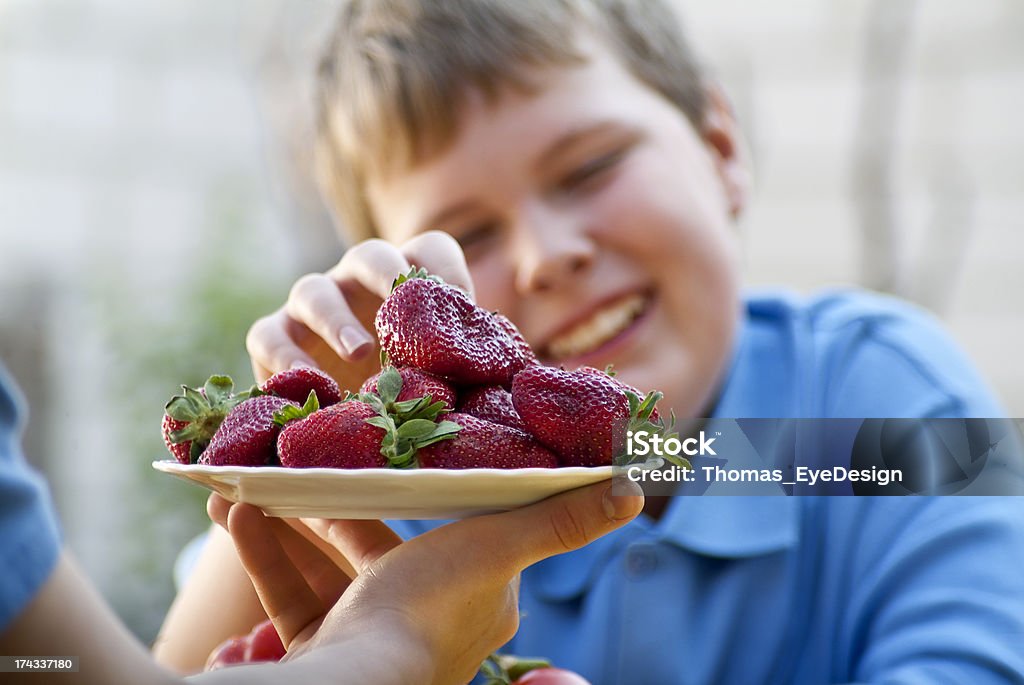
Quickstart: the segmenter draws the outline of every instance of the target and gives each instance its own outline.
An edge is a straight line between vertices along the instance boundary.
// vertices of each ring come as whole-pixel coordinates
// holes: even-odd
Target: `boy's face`
[[[463,108],[459,134],[449,148],[416,167],[373,180],[366,190],[383,238],[400,243],[427,229],[446,230],[464,246],[480,305],[511,317],[545,363],[573,368],[584,363],[601,368],[612,363],[621,379],[643,390],[658,388],[666,394],[665,405],[685,417],[704,413],[729,360],[738,312],[738,247],[731,220],[742,204],[742,172],[730,116],[717,112],[726,124],[707,137],[697,132],[680,110],[630,74],[602,44],[580,41],[588,60],[586,65],[535,71],[537,90],[529,95],[507,89],[494,104],[472,94]]]

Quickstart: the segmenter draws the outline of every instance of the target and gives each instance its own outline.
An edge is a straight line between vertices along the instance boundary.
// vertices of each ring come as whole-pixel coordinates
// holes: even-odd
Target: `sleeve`
[[[60,549],[60,539],[55,516],[47,488],[42,478],[28,467],[21,452],[22,413],[19,399],[13,384],[0,365],[0,631],[4,630],[22,611],[48,578],[56,564]]]
[[[895,298],[865,293],[847,294],[822,299],[812,310],[816,376],[823,385],[818,394],[824,404],[812,415],[857,418],[998,418],[1006,415],[994,392],[959,345],[931,313]]]
[[[857,682],[905,684],[932,683],[1024,683],[1024,544],[1024,499],[988,497],[935,497],[909,501],[903,498],[886,498],[863,508],[846,524],[861,531],[861,540],[872,553],[859,555],[850,578],[850,599],[843,622],[844,643],[851,646],[851,672]],[[872,535],[863,531],[886,531]]]

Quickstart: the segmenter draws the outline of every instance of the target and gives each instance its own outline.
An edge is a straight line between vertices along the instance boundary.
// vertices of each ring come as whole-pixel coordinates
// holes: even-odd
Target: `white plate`
[[[232,501],[254,504],[272,516],[359,519],[452,519],[518,508],[564,491],[612,478],[612,467],[574,467],[558,468],[445,470],[441,469],[352,469],[261,467],[237,467],[186,465],[173,461],[154,461],[154,469],[200,484]]]

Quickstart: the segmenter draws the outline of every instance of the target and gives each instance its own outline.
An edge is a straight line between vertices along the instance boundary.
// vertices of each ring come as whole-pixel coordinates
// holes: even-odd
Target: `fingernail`
[[[613,486],[609,486],[604,492],[602,498],[602,505],[607,516],[610,520],[617,521],[633,517],[637,512],[637,503],[635,498],[644,494],[638,484],[628,480],[624,481]]]
[[[339,333],[339,340],[346,351],[349,355],[353,355],[364,346],[370,344],[372,341],[368,335],[361,329],[353,326],[344,326]]]
[[[290,365],[289,369],[302,368],[309,368],[310,364],[303,360],[294,360]]]

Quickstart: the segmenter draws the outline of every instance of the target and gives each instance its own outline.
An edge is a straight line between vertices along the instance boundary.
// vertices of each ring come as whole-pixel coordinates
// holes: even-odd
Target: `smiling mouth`
[[[597,350],[617,337],[639,318],[648,307],[651,298],[650,294],[634,293],[610,302],[592,312],[588,317],[551,339],[545,347],[543,356],[550,359],[561,360],[582,356]]]

